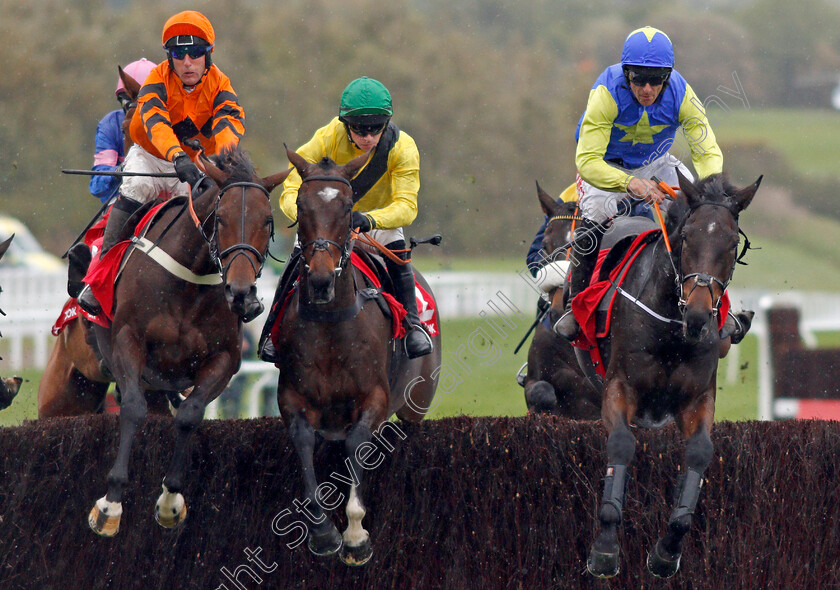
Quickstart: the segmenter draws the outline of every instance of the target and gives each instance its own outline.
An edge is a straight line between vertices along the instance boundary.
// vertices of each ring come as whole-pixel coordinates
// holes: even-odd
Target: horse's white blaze
[[[336,198],[339,193],[338,189],[330,187],[326,187],[317,193],[322,199],[326,201],[330,201]]]
[[[345,545],[352,547],[358,547],[365,543],[369,537],[369,533],[362,527],[361,522],[364,517],[366,512],[356,492],[356,486],[352,484],[349,499],[346,506],[346,513],[348,520],[348,525],[343,535]]]
[[[183,509],[185,501],[181,493],[171,493],[166,486],[162,484],[162,493],[157,500],[156,507],[158,513],[167,517],[171,518],[180,513]]]
[[[711,222],[707,227],[707,233],[712,234],[714,233],[716,228],[716,224],[715,222]]]
[[[122,507],[120,502],[109,502],[104,495],[103,497],[96,501],[96,506],[101,513],[106,515],[109,517],[114,517],[118,518],[121,517]]]

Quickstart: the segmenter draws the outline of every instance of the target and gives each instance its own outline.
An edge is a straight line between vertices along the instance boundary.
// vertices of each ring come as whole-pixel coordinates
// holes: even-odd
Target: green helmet
[[[339,115],[341,119],[375,115],[390,117],[393,113],[391,95],[385,86],[377,80],[366,77],[362,77],[353,81],[346,87],[341,96]]]

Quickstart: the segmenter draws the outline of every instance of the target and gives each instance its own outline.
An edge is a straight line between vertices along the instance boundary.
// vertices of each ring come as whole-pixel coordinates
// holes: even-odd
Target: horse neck
[[[185,266],[197,274],[208,274],[217,270],[215,262],[211,259],[209,246],[203,235],[210,237],[214,229],[215,220],[213,214],[215,206],[215,198],[209,193],[215,189],[211,188],[193,202],[194,211],[199,223],[198,227],[189,210],[189,202],[182,205],[187,209],[180,213],[176,223],[172,225],[168,231],[179,237],[173,250],[182,254]],[[162,223],[165,228],[170,222],[165,218]],[[177,212],[179,207],[172,210]]]

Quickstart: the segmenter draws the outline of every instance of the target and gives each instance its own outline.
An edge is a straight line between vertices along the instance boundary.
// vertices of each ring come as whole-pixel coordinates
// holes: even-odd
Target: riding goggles
[[[363,125],[347,124],[350,131],[360,137],[371,136],[381,134],[387,125],[387,121],[386,123],[382,123],[371,125]]]
[[[654,73],[640,72],[632,70],[628,70],[628,78],[631,83],[637,86],[642,87],[648,84],[652,86],[658,86],[664,84],[668,79],[670,75],[670,72],[662,73]]]
[[[168,55],[175,60],[183,60],[188,54],[191,59],[197,59],[203,56],[206,56],[211,50],[213,46],[197,45],[190,45],[186,46],[175,46],[166,48]]]

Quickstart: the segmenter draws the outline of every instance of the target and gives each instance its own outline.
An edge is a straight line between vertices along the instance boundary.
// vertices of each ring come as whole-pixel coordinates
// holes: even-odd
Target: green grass
[[[720,144],[766,144],[783,155],[794,169],[804,174],[819,177],[836,176],[836,155],[840,150],[840,112],[831,110],[755,109],[735,109],[726,113],[714,107],[709,115],[716,136]]]
[[[509,316],[510,321],[519,321],[502,338],[484,320],[476,319],[446,321],[443,325],[443,380],[428,418],[439,418],[463,414],[473,416],[520,416],[526,413],[523,389],[516,384],[515,375],[527,357],[527,343],[516,356],[513,351],[529,325],[529,318],[516,318]],[[738,347],[737,360],[734,347],[728,358],[721,360],[718,377],[716,420],[749,420],[757,418],[758,377],[757,372],[757,339],[749,335]],[[26,379],[11,407],[0,413],[0,426],[18,425],[25,419],[34,419],[37,415],[36,400],[40,371],[25,371],[20,374]],[[821,347],[840,347],[840,333],[820,333],[817,338]]]

